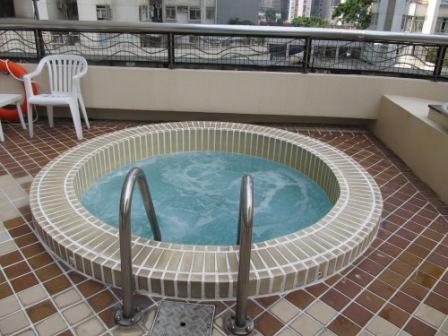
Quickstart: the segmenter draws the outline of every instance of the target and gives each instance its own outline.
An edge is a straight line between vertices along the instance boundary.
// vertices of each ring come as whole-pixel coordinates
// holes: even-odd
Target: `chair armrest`
[[[45,63],[44,62],[40,62],[37,67],[34,71],[23,76],[23,79],[31,79],[31,78],[35,77],[41,73],[45,65]]]
[[[28,98],[33,96],[34,94],[32,87],[32,80],[31,80],[33,73],[28,74],[23,76],[24,86],[27,99]]]

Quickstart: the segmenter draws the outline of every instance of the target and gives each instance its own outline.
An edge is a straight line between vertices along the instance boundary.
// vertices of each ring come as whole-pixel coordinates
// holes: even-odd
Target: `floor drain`
[[[212,332],[213,321],[215,306],[207,304],[196,304],[168,301],[162,301],[159,306],[152,328],[150,335],[155,336],[210,336]]]

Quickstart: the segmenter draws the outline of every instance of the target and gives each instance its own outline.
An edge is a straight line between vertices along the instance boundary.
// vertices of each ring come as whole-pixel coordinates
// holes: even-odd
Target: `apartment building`
[[[40,20],[55,19],[66,19],[96,21],[107,20],[113,21],[142,22],[160,22],[218,24],[217,2],[220,0],[40,0],[37,2]],[[16,17],[33,17],[34,13],[31,0],[13,0],[14,9]],[[220,4],[220,8],[226,9],[226,5]],[[256,9],[253,16],[257,15]],[[223,3],[230,2],[224,0]]]
[[[284,8],[282,12],[283,13],[283,17],[286,22],[291,22],[295,17],[302,16],[311,16],[311,12],[312,4],[313,0],[287,0],[284,4]]]
[[[391,31],[418,32],[430,34],[448,34],[448,0],[413,0],[409,1],[403,0],[380,0],[374,3],[372,8],[373,14],[371,29],[380,30]]]

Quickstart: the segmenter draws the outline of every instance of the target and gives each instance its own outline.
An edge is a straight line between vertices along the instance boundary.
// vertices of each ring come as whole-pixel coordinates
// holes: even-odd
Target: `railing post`
[[[228,315],[225,325],[228,331],[235,335],[247,335],[253,331],[254,327],[254,322],[247,314],[247,305],[249,285],[250,262],[251,256],[252,233],[254,206],[253,187],[253,182],[250,175],[244,175],[241,183],[240,202],[239,225],[238,229],[239,233],[237,239],[240,246],[237,291],[237,299],[235,315]]]
[[[45,56],[45,47],[43,39],[42,32],[40,29],[35,29],[34,32],[35,44],[36,48],[37,58],[39,60]]]
[[[139,307],[135,307],[133,300],[134,284],[132,266],[131,233],[131,215],[132,199],[135,182],[138,181],[139,186],[144,206],[153,232],[154,240],[160,241],[161,237],[151,197],[144,173],[140,168],[132,168],[128,173],[125,179],[121,193],[119,213],[119,231],[120,253],[121,272],[122,302],[122,307],[115,312],[115,320],[119,325],[126,326],[130,326],[135,324],[141,319],[142,315]]]
[[[445,45],[441,45],[438,47],[437,54],[434,69],[433,75],[434,79],[436,79],[440,77],[442,70],[445,56],[446,52],[446,47]]]
[[[303,61],[303,70],[305,73],[309,71],[310,67],[311,51],[312,45],[312,41],[311,37],[306,37],[305,40],[305,45]]]
[[[172,69],[174,68],[175,58],[175,47],[174,34],[172,33],[168,33],[168,66],[171,70]]]

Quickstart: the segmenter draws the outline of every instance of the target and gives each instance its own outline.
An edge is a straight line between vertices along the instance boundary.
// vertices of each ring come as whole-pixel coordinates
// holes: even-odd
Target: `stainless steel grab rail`
[[[139,168],[134,167],[128,173],[123,184],[120,201],[119,216],[119,231],[120,247],[121,269],[121,284],[123,295],[123,300],[122,307],[115,312],[115,319],[117,323],[123,326],[129,326],[134,324],[140,320],[141,316],[139,307],[134,307],[133,296],[134,286],[132,268],[131,237],[131,210],[134,186],[137,181],[139,187],[145,209],[153,234],[153,240],[161,241],[161,235],[151,196],[149,190],[146,178],[144,172]]]
[[[237,242],[240,246],[238,275],[236,311],[235,315],[228,315],[226,322],[226,328],[235,335],[247,335],[254,329],[254,322],[247,314],[247,305],[249,282],[249,278],[252,238],[253,216],[254,210],[253,181],[250,175],[244,175],[241,182],[240,203],[239,222]]]

